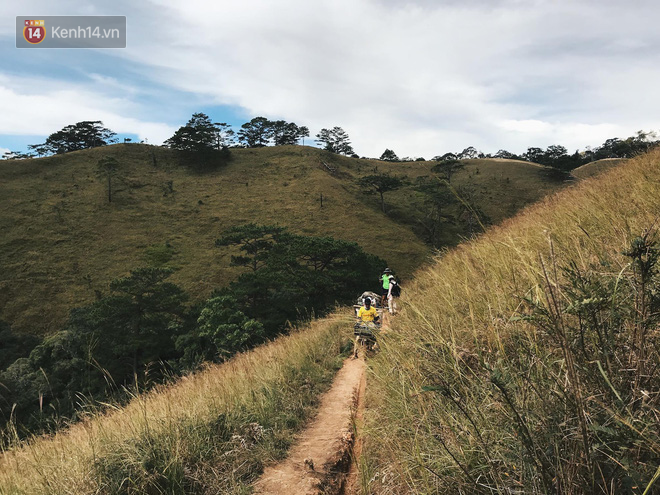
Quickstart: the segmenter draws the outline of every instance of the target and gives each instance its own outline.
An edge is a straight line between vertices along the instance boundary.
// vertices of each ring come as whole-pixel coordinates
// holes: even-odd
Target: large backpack
[[[401,289],[399,284],[400,283],[392,281],[393,285],[391,289],[391,294],[395,297],[400,297],[401,291]]]

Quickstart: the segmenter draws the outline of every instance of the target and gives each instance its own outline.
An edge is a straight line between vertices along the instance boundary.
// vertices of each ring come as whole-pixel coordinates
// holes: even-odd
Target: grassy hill
[[[660,213],[660,152],[652,152],[545,199],[473,241],[454,249],[421,272],[403,298],[404,308],[387,337],[380,340],[382,351],[373,361],[368,391],[369,423],[362,469],[363,493],[658,493],[660,450],[657,433],[660,410],[660,272],[660,237],[657,226]]]
[[[125,408],[114,408],[104,413],[89,411],[86,419],[49,437],[37,437],[0,455],[0,494],[21,494],[78,495],[105,493],[142,493],[165,494],[201,493],[246,494],[267,463],[283,458],[296,433],[315,412],[319,395],[328,388],[335,373],[350,350],[351,327],[349,315],[345,312],[316,322],[274,342],[237,356],[223,365],[212,365],[169,386],[161,386],[151,392],[137,395]]]
[[[642,286],[634,259],[622,253],[657,230],[656,220],[660,212],[660,153],[655,153],[550,197],[480,237],[440,256],[405,287],[402,314],[395,319],[392,331],[380,338],[381,352],[369,362],[366,441],[361,469],[364,493],[548,493],[556,482],[557,492],[595,492],[582,487],[586,465],[599,467],[605,481],[629,478],[632,493],[643,493],[660,459],[657,439],[658,389],[657,273]],[[39,438],[0,457],[0,491],[11,493],[88,493],[126,491],[140,493],[246,493],[265,463],[282,457],[336,368],[350,332],[349,318],[344,314],[313,323],[311,327],[196,374],[136,398],[127,407],[93,417],[50,438]],[[323,156],[349,191],[353,187],[346,177],[382,163]],[[430,164],[386,164],[403,174],[430,173]],[[598,330],[612,331],[612,348],[599,350]],[[378,214],[377,202],[368,198],[354,206]],[[641,328],[655,349],[630,340]],[[583,452],[579,417],[586,418],[587,452]],[[638,252],[642,263],[654,255],[650,245]],[[640,353],[645,353],[644,367],[629,375]],[[484,176],[489,163],[474,163]],[[605,362],[609,351],[617,359]],[[577,373],[568,380],[568,367]],[[654,306],[638,306],[642,299]],[[596,326],[586,322],[592,315]]]
[[[585,179],[597,175],[621,164],[628,160],[624,158],[608,158],[604,159],[598,160],[585,164],[575,169],[570,174],[579,179]]]
[[[412,186],[387,194],[388,215],[382,214],[376,197],[366,195],[355,183],[356,177],[379,171],[406,176],[411,182],[420,176],[432,176],[432,162],[393,163],[346,158],[309,147],[291,146],[232,150],[232,161],[214,172],[196,173],[182,166],[173,150],[145,145],[130,144],[110,146],[39,159],[0,162],[0,267],[0,318],[10,322],[16,330],[44,335],[60,329],[70,308],[93,301],[113,279],[149,262],[165,262],[178,270],[170,279],[197,299],[205,298],[214,288],[225,285],[239,273],[230,266],[227,251],[214,247],[214,241],[225,228],[249,222],[284,225],[295,233],[328,236],[357,242],[367,251],[384,258],[399,275],[406,278],[425,262],[431,250],[420,238],[419,218],[424,215],[421,198]],[[545,168],[522,162],[469,159],[451,180],[458,185],[468,185],[474,193],[468,198],[496,222],[507,217],[523,206],[562,186],[562,181],[548,179]],[[119,161],[125,180],[116,186],[112,203],[108,203],[105,183],[95,176],[97,160],[110,155]],[[447,224],[442,236],[447,245],[456,244],[465,230],[461,225]],[[367,288],[376,281],[364,281]]]

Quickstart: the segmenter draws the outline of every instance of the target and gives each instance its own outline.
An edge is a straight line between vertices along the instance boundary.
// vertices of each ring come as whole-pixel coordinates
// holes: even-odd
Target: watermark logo
[[[126,48],[126,16],[16,16],[16,48],[94,48],[98,49],[109,48]]]
[[[34,45],[43,42],[46,36],[45,20],[40,20],[26,19],[24,22],[23,35],[24,39],[29,43]]]

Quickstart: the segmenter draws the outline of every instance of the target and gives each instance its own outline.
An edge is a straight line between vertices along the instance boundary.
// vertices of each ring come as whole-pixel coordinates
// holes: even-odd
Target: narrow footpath
[[[322,396],[318,414],[303,432],[291,450],[287,459],[276,465],[266,468],[262,476],[255,485],[255,494],[284,495],[348,495],[347,484],[354,485],[354,480],[348,481],[351,465],[355,440],[354,431],[354,418],[363,401],[365,382],[365,363],[363,358],[358,359],[348,358],[337,374],[329,391]]]

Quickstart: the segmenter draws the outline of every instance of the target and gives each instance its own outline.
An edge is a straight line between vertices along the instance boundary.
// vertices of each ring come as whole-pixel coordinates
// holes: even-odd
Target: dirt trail
[[[364,359],[350,359],[346,360],[334,380],[330,390],[322,396],[318,415],[303,432],[301,436],[291,450],[288,458],[276,465],[266,468],[261,478],[255,485],[255,494],[290,495],[344,494],[346,482],[351,462],[354,437],[352,418],[363,397],[365,378],[365,364]]]

